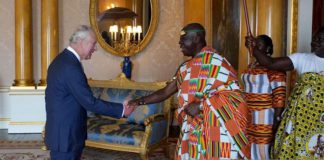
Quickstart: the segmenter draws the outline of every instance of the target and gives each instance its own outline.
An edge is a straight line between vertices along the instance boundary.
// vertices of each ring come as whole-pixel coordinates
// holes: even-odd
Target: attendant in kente
[[[249,149],[249,144],[245,134],[247,126],[247,106],[244,100],[239,86],[236,72],[226,59],[213,49],[206,46],[205,35],[205,28],[200,24],[196,23],[192,23],[185,26],[181,31],[179,44],[182,52],[184,55],[192,58],[180,65],[172,81],[166,87],[155,92],[150,95],[134,100],[129,101],[128,105],[133,106],[161,102],[177,92],[177,96],[179,105],[176,111],[176,117],[181,125],[181,131],[176,150],[175,159],[180,159],[184,160],[191,159],[204,159],[208,160],[215,159],[231,159],[248,158],[250,154]]]
[[[81,60],[87,60],[91,58],[93,52],[96,51],[96,37],[94,32],[89,26],[82,25],[77,28],[70,38],[70,45],[52,61],[48,69],[47,80],[47,85],[45,93],[46,111],[45,140],[46,145],[50,151],[50,156],[52,160],[80,160],[87,136],[87,110],[97,113],[118,118],[129,115],[135,109],[131,107],[123,107],[123,104],[109,102],[103,101],[94,97],[87,82],[87,78],[82,68]]]
[[[242,74],[241,78],[244,85],[244,92],[246,96],[246,100],[251,118],[249,120],[247,134],[249,141],[251,144],[251,159],[256,160],[270,160],[270,147],[273,143],[275,134],[281,120],[281,114],[285,106],[286,92],[286,76],[285,72],[275,71],[277,70],[270,70],[266,68],[261,65],[256,61],[249,66]],[[258,35],[255,41],[256,45],[255,47],[261,52],[267,56],[271,57],[273,53],[273,45],[272,40],[269,36],[265,35]]]
[[[323,119],[324,115],[324,48],[324,27],[321,27],[319,31],[314,35],[311,44],[311,53],[295,53],[287,57],[271,58],[258,49],[256,39],[252,37],[246,37],[246,46],[254,48],[253,54],[261,65],[272,70],[287,71],[296,70],[298,74],[299,78],[296,84],[293,85],[293,91],[287,102],[288,104],[285,109],[281,118],[282,119],[275,138],[274,146],[272,149],[272,159],[314,159],[318,158],[320,159],[324,158],[324,152],[319,150],[318,148],[323,148],[324,142],[322,138],[318,138],[324,136],[324,123]]]

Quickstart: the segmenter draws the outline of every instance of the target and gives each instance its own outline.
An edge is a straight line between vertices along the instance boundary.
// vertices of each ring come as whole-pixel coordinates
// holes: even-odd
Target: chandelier
[[[116,51],[119,53],[121,53],[124,55],[133,55],[133,54],[138,52],[140,48],[140,43],[142,39],[142,28],[140,25],[136,26],[130,26],[120,27],[117,25],[113,25],[109,27],[109,31],[111,39],[111,47]]]

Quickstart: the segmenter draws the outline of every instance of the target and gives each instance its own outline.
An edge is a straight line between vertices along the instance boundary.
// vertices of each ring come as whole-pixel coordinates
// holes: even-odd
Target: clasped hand
[[[135,109],[138,106],[139,102],[140,99],[135,99],[133,100],[125,100],[123,104],[124,104],[124,114],[126,117],[130,115]],[[200,110],[199,105],[200,107],[200,102],[193,102],[195,103],[191,103],[186,106],[185,107],[184,112],[188,115],[192,117],[194,117],[200,113]]]
[[[124,108],[124,116],[127,117],[135,110],[138,105],[138,103],[139,99],[136,99],[132,100],[125,100],[123,104]]]
[[[137,106],[135,105],[130,104],[129,101],[130,100],[126,100],[123,102],[124,110],[124,116],[127,117],[135,110]]]

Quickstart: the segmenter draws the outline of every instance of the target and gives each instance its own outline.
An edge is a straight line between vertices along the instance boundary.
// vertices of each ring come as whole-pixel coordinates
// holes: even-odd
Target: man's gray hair
[[[69,40],[70,44],[77,43],[79,41],[88,37],[90,32],[94,31],[93,30],[90,26],[84,25],[80,25],[74,32],[71,36]]]

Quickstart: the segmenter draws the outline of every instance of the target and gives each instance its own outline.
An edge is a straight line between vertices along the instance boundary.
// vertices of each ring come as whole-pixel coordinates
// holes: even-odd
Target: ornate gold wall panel
[[[283,49],[283,42],[285,45],[284,37],[286,37],[284,30],[285,30],[285,26],[283,18],[285,14],[285,2],[281,0],[246,0],[247,4],[249,16],[250,25],[253,36],[256,36],[262,34],[267,34],[272,38],[274,47],[274,52],[273,56],[277,57],[282,56],[285,52]],[[245,36],[247,35],[247,31],[246,27],[244,13],[243,4],[241,1],[241,15],[240,20],[241,26],[239,54],[239,74],[246,69],[249,62],[249,57],[247,48],[245,46]]]
[[[282,56],[285,51],[284,52],[283,47],[284,39],[283,41],[284,33],[284,27],[285,25],[283,19],[285,14],[284,7],[285,2],[281,0],[257,0],[256,9],[256,25],[255,36],[262,34],[266,34],[271,37],[273,41],[274,49],[273,56],[276,57]]]
[[[188,24],[189,23],[195,22],[199,23],[203,25],[205,24],[205,15],[206,17],[205,10],[205,0],[185,0],[184,3],[184,25]]]
[[[212,39],[211,35],[212,31],[212,0],[184,0],[184,25],[195,22],[202,24],[205,27],[206,31],[206,40],[208,45],[211,45],[212,43]]]

